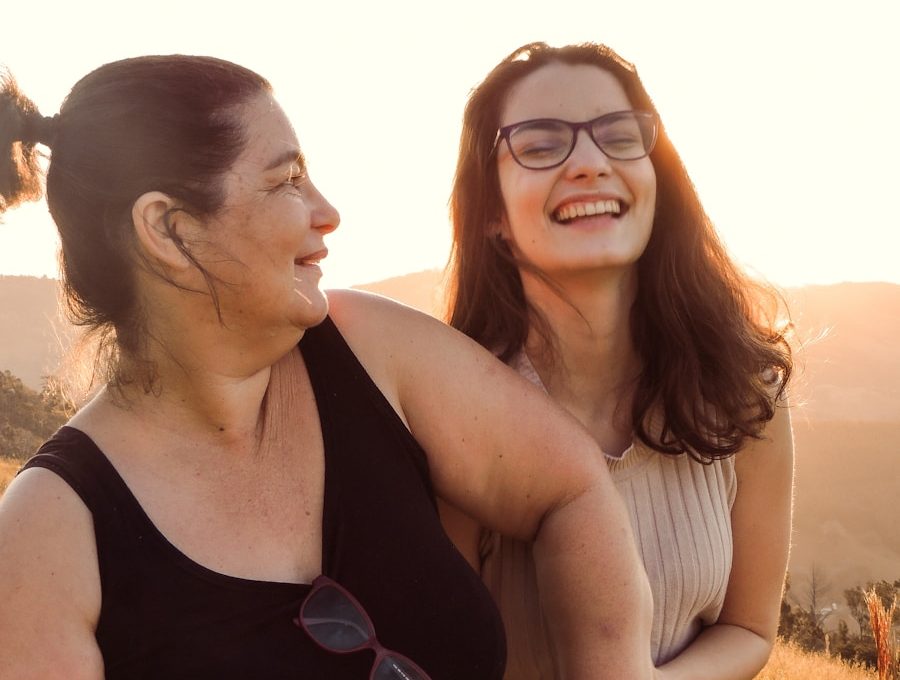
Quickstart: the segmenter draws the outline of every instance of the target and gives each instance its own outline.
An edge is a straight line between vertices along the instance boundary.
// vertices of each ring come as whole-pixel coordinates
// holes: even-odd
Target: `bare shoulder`
[[[0,677],[33,678],[98,678],[102,677],[102,663],[94,636],[100,605],[100,584],[91,514],[76,493],[56,474],[48,470],[37,468],[24,471],[9,486],[0,501],[0,599]],[[35,635],[52,621],[53,635]]]
[[[499,363],[489,353],[463,334],[431,316],[391,299],[376,294],[352,290],[328,291],[330,316],[354,352],[376,383],[387,393],[411,375],[419,382],[429,373],[451,372],[461,363],[469,367],[483,362],[492,366]]]

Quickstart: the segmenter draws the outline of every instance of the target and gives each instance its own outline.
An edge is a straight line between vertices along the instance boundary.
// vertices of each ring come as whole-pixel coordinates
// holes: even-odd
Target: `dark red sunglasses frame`
[[[400,653],[385,647],[378,642],[375,632],[374,624],[363,606],[347,589],[337,582],[325,575],[320,575],[312,583],[312,588],[301,604],[299,614],[294,620],[295,625],[302,628],[313,642],[322,649],[331,653],[342,654],[352,653],[365,649],[372,649],[376,655],[369,676],[369,680],[374,680],[374,675],[380,664],[386,657],[392,657],[402,661],[421,676],[421,680],[431,680],[430,676],[417,664],[410,658]],[[307,626],[303,616],[304,608],[316,593],[327,588],[334,589],[352,605],[368,626],[369,636],[365,642],[355,647],[347,649],[339,649],[330,647],[320,642]],[[404,675],[403,671],[398,671]]]

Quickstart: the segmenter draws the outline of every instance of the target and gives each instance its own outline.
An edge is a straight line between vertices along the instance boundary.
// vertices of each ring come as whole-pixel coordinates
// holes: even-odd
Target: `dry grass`
[[[793,644],[777,641],[771,657],[765,668],[756,676],[755,680],[877,680],[877,674],[863,666],[852,665],[838,658],[804,651]]]
[[[890,607],[885,608],[874,587],[864,592],[864,596],[870,616],[870,624],[877,648],[878,680],[891,680],[896,677],[896,666],[892,640],[891,622],[897,605],[896,595]]]

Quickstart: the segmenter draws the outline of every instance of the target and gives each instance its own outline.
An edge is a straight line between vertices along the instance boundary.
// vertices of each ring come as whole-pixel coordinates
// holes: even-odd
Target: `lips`
[[[559,222],[564,223],[570,222],[581,217],[590,217],[600,215],[610,215],[616,217],[620,216],[623,212],[622,202],[618,199],[596,199],[598,200],[570,201],[555,209],[552,214],[553,219]]]
[[[328,254],[327,248],[322,249],[314,252],[294,259],[294,264],[301,266],[317,266]]]

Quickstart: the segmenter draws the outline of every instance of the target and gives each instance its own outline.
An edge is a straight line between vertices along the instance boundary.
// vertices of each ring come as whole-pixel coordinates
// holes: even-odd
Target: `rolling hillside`
[[[32,389],[40,389],[43,376],[53,373],[68,342],[65,338],[71,331],[71,327],[60,319],[57,306],[57,283],[56,279],[12,276],[0,276],[0,370],[9,370]]]

